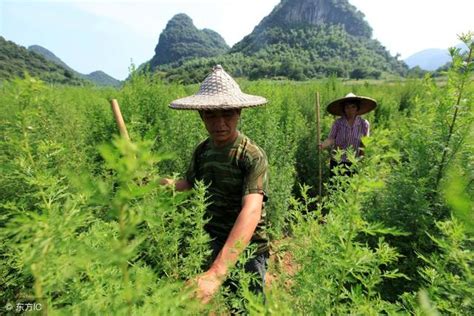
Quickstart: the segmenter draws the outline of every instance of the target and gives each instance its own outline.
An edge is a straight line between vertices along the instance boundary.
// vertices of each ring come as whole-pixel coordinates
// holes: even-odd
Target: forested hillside
[[[118,87],[122,84],[120,81],[110,76],[102,71],[95,71],[89,74],[83,74],[76,71],[70,67],[65,63],[58,57],[53,53],[47,49],[38,45],[33,45],[28,47],[28,50],[36,53],[42,56],[47,60],[52,62],[60,66],[73,73],[77,77],[86,80],[90,81],[95,84],[99,86],[109,86]]]
[[[397,77],[407,75],[408,67],[404,62],[394,57],[376,40],[372,38],[372,29],[364,19],[364,15],[346,0],[282,0],[280,4],[256,26],[253,32],[232,47],[229,53],[211,58],[200,58],[174,63],[170,61],[156,69],[164,72],[164,76],[170,80],[178,80],[184,82],[196,82],[215,63],[223,64],[234,76],[243,76],[251,79],[270,78],[301,80],[331,76],[355,79]]]
[[[47,82],[62,84],[77,85],[89,84],[84,80],[78,78],[73,72],[45,59],[44,57],[36,53],[28,51],[27,49],[12,42],[0,36],[0,80],[11,79],[17,77],[24,77],[26,73],[30,75],[41,79]]]

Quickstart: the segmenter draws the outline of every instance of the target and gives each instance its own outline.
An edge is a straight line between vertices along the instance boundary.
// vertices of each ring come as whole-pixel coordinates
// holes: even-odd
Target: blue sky
[[[89,73],[96,70],[102,70],[118,79],[125,79],[132,61],[138,65],[152,58],[160,34],[169,19],[177,13],[186,13],[191,17],[198,28],[210,28],[221,34],[229,45],[233,45],[250,32],[281,0],[98,0],[94,1],[58,0],[0,0],[0,35],[25,47],[36,44],[48,49],[74,69],[83,73]],[[399,53],[403,59],[423,49],[434,48],[446,48],[458,43],[456,34],[468,31],[474,31],[474,0],[348,0],[366,15],[366,20],[373,29],[373,38],[377,39],[394,55]]]

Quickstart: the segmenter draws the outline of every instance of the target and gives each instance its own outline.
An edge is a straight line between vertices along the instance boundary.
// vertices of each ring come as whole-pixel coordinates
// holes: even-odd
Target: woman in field
[[[370,132],[370,125],[368,121],[360,117],[360,115],[367,113],[376,108],[377,104],[375,100],[367,97],[359,96],[349,93],[345,97],[335,100],[328,104],[327,111],[334,115],[341,116],[333,124],[329,135],[327,139],[319,145],[322,149],[331,147],[333,149],[331,153],[330,167],[331,177],[334,175],[334,168],[341,165],[344,169],[343,174],[348,175],[353,174],[350,168],[351,164],[347,155],[349,150],[353,151],[356,157],[360,157],[364,155],[362,137],[369,136]],[[336,152],[339,148],[342,152],[340,160],[336,160]]]

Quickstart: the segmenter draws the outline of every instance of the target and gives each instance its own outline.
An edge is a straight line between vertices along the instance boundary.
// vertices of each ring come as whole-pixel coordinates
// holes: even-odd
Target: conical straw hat
[[[174,109],[191,110],[220,110],[244,108],[264,105],[268,101],[263,97],[246,94],[241,91],[239,86],[231,76],[226,72],[224,70],[221,65],[216,65],[213,70],[205,79],[201,85],[199,91],[195,95],[175,100],[171,102],[170,107]]]
[[[343,116],[344,112],[343,111],[343,106],[346,102],[355,101],[359,103],[360,108],[356,115],[361,115],[369,112],[376,108],[377,104],[376,100],[371,98],[362,96],[358,96],[352,93],[348,93],[345,97],[335,100],[328,104],[327,111],[332,114],[340,116]]]

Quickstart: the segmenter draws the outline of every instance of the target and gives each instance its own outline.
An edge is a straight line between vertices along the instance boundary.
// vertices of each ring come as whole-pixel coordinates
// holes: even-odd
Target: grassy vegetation
[[[304,82],[280,81],[239,81],[244,92],[265,96],[270,102],[265,108],[243,110],[240,129],[266,150],[270,165],[270,187],[268,209],[273,247],[271,272],[275,277],[267,292],[267,303],[264,307],[243,287],[241,300],[234,296],[229,304],[253,314],[429,314],[436,310],[443,314],[473,315],[472,197],[474,193],[473,127],[473,62],[453,52],[454,60],[445,83],[439,84],[429,77],[395,82],[343,82],[335,78]],[[200,187],[190,193],[178,193],[157,184],[159,177],[185,171],[194,146],[207,136],[197,113],[169,110],[169,102],[197,91],[198,87],[164,83],[154,76],[134,74],[122,89],[94,89],[90,87],[51,86],[34,78],[18,79],[2,82],[0,97],[0,240],[0,309],[4,314],[9,304],[37,302],[47,314],[96,314],[179,315],[226,311],[227,305],[219,295],[211,306],[202,306],[191,298],[184,282],[199,272],[208,252],[208,237],[203,230],[204,188]],[[367,116],[372,128],[372,135],[367,141],[367,157],[356,163],[358,173],[350,179],[339,177],[333,183],[328,182],[327,153],[318,158],[315,119],[315,91],[320,91],[322,105],[351,92],[376,98],[380,105]],[[108,102],[110,98],[118,98],[133,144],[119,139]],[[315,195],[319,158],[323,163],[324,197]],[[334,118],[322,112],[322,134],[326,137]],[[291,269],[282,260],[289,257]]]

